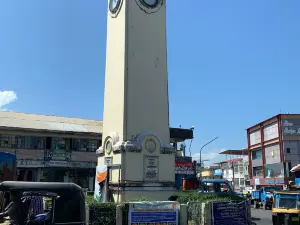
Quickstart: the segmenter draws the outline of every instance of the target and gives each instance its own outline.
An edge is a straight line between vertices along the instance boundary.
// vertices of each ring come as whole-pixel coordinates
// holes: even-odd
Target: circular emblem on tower
[[[151,14],[149,13],[154,13],[158,11],[164,3],[164,0],[136,0],[136,2],[140,8],[141,9],[146,13]]]
[[[157,6],[159,2],[159,0],[141,0],[141,3],[146,6],[149,7],[153,8]]]
[[[156,137],[153,135],[148,135],[144,138],[143,143],[143,150],[144,148],[147,152],[152,153],[156,152],[161,146],[160,147],[160,142],[157,137]]]
[[[108,137],[105,142],[104,149],[105,147],[105,151],[107,155],[110,155],[113,149],[113,142],[111,137]]]
[[[109,10],[111,13],[115,15],[118,14],[118,13],[120,9],[122,4],[122,0],[110,0],[109,3]]]

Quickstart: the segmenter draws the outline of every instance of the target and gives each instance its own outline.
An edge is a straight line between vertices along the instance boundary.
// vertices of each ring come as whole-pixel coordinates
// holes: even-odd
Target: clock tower
[[[103,145],[97,150],[98,160],[98,166],[109,165],[109,188],[116,201],[128,201],[140,196],[146,196],[154,200],[167,200],[175,191],[175,150],[170,145],[169,118],[168,85],[166,37],[166,7],[165,0],[109,0],[108,9],[107,32],[106,64],[103,125]]]

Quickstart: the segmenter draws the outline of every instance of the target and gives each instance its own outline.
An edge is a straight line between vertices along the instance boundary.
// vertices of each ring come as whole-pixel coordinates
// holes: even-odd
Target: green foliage
[[[239,196],[233,194],[227,193],[203,193],[196,191],[182,191],[184,192],[180,192],[178,196],[177,201],[184,204],[184,203],[191,202],[198,202],[205,203],[217,201],[240,201],[245,200],[245,199]]]
[[[88,203],[89,207],[90,214],[89,217],[89,224],[92,225],[104,224],[107,225],[115,225],[116,223],[116,204],[114,203],[104,203],[98,202],[95,200],[94,200],[93,196],[86,196],[86,202]]]
[[[204,209],[202,203],[216,202],[227,201],[244,201],[245,199],[241,197],[231,193],[203,193],[196,191],[183,191],[185,192],[180,192],[178,195],[177,201],[183,204],[185,204],[189,202],[188,207],[189,216],[188,220],[191,221],[191,224],[202,224],[202,217],[207,212],[203,212]]]
[[[145,202],[149,201],[153,201],[152,200],[145,196],[139,196],[135,199],[130,201],[133,202],[138,202],[147,201]]]

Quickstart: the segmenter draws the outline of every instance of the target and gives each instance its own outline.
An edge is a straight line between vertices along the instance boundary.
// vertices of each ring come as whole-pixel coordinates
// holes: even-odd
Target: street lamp
[[[217,137],[215,137],[215,138],[205,144],[201,147],[199,152],[200,154],[200,180],[202,180],[201,168],[202,156],[202,150],[203,148],[217,139],[219,138]]]

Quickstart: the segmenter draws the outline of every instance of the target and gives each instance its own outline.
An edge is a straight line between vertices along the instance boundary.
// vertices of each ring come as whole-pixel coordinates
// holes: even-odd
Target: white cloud
[[[207,160],[212,161],[221,156],[219,153],[226,150],[226,148],[221,148],[223,149],[216,149],[208,151],[202,152],[201,156],[201,160]],[[195,160],[199,161],[200,157],[200,153],[197,153],[192,156],[193,158],[193,160]],[[209,162],[208,162],[209,164],[211,163]]]
[[[12,91],[0,91],[0,110],[3,111],[10,111],[6,108],[3,108],[3,106],[5,106],[17,100],[17,96],[16,92]]]

